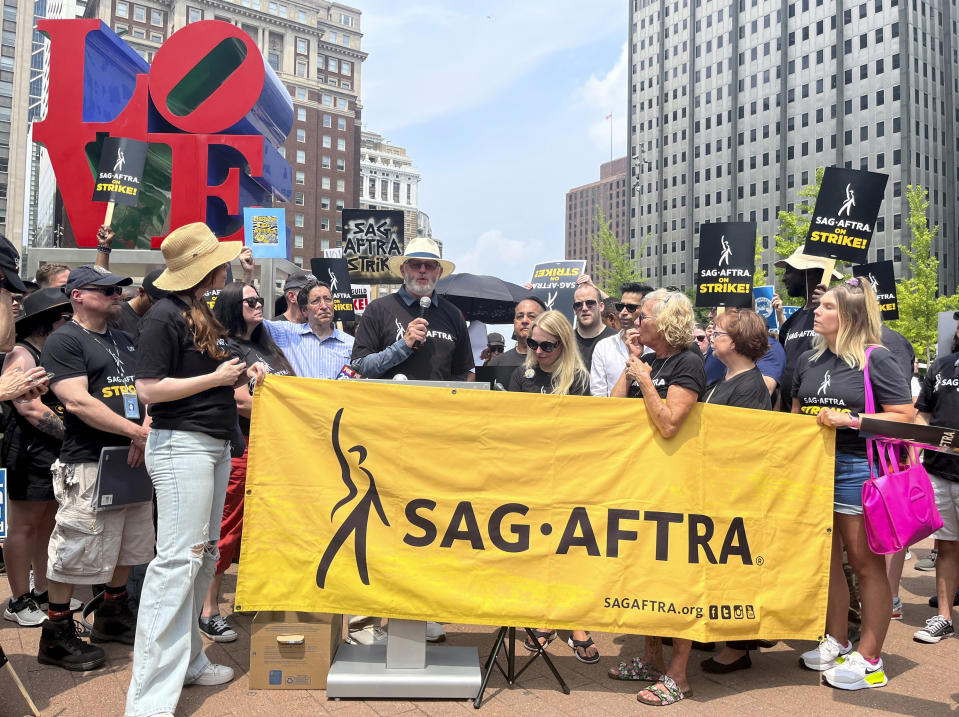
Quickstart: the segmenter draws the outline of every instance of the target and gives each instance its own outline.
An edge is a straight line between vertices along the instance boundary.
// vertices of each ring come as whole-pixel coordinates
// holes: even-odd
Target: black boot
[[[105,663],[106,655],[102,648],[86,643],[80,639],[78,628],[71,615],[65,617],[47,620],[43,623],[37,659],[40,664],[55,665],[71,671],[85,671],[99,668]]]
[[[122,600],[110,600],[104,599],[94,612],[94,623],[91,632],[91,642],[97,643],[112,642],[118,642],[129,645],[133,645],[135,640],[136,624],[136,618],[128,608],[125,596]]]

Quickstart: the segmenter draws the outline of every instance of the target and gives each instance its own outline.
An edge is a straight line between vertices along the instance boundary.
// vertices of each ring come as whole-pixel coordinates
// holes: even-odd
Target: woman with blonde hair
[[[646,295],[637,318],[638,325],[626,335],[630,353],[624,372],[611,393],[612,397],[641,397],[652,422],[663,437],[670,438],[677,433],[706,388],[706,378],[703,355],[692,342],[695,320],[691,301],[681,292],[658,290]],[[611,678],[621,680],[645,681],[653,683],[636,696],[640,702],[656,706],[673,704],[691,695],[686,673],[692,646],[691,640],[673,639],[673,655],[667,669],[665,664],[661,637],[647,636],[644,658],[635,657],[630,663],[622,662],[608,673]],[[653,353],[643,353],[645,347],[652,349]]]
[[[207,291],[224,288],[228,263],[241,254],[242,242],[221,242],[204,223],[192,223],[174,230],[160,244],[166,268],[153,285],[168,292],[141,321],[136,370],[136,390],[153,419],[144,457],[155,491],[157,503],[157,534],[156,557],[148,566],[139,606],[132,675],[125,712],[133,717],[174,714],[183,685],[220,685],[234,678],[230,666],[212,664],[203,651],[199,627],[200,612],[218,560],[217,548],[231,463],[231,441],[237,440],[238,415],[234,389],[249,377],[262,380],[264,365],[258,362],[249,367],[227,352],[227,331],[213,316],[204,296]]]
[[[792,412],[816,416],[819,424],[837,429],[836,438],[834,493],[834,525],[825,639],[816,648],[801,655],[805,667],[824,672],[824,679],[834,687],[850,690],[879,687],[887,683],[880,654],[893,607],[883,556],[872,553],[868,546],[862,507],[862,486],[870,476],[866,440],[857,434],[861,414],[865,409],[865,369],[868,375],[877,410],[886,421],[911,422],[915,416],[909,380],[902,372],[891,352],[881,345],[879,306],[870,282],[854,278],[825,292],[815,313],[813,349],[801,355],[792,384]],[[842,546],[859,581],[862,610],[862,633],[857,652],[848,640],[849,591],[842,566]]]
[[[509,384],[509,391],[562,395],[589,395],[589,374],[579,352],[572,325],[560,311],[550,310],[537,316],[531,327],[526,341],[528,349],[525,363],[517,367],[511,377]],[[574,630],[567,641],[579,661],[589,664],[597,663],[601,657],[592,639],[586,631]],[[556,631],[548,629],[534,630],[539,646],[527,638],[524,645],[528,651],[536,652],[557,637]]]

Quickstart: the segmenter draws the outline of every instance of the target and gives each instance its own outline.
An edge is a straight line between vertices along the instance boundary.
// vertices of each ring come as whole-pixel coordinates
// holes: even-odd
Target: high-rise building
[[[565,255],[566,259],[587,259],[586,272],[595,277],[597,266],[608,268],[608,264],[595,250],[592,239],[599,233],[599,212],[605,217],[614,236],[622,242],[628,242],[628,200],[627,157],[621,158],[601,164],[599,181],[571,189],[566,194]],[[635,258],[634,250],[630,255]]]
[[[361,182],[359,208],[404,210],[404,237],[408,239],[418,235],[418,186],[421,176],[404,148],[392,145],[380,135],[364,130],[361,134],[360,165]]]
[[[294,107],[294,125],[281,151],[293,168],[293,195],[290,202],[274,204],[286,209],[287,222],[292,231],[291,252],[293,261],[301,265],[340,243],[340,209],[357,205],[359,194],[359,158],[361,66],[367,55],[361,49],[360,10],[341,4],[324,0],[157,0],[89,0],[84,17],[96,17],[105,22],[149,62],[168,36],[187,24],[203,20],[218,20],[234,24],[250,35],[291,95]]]
[[[898,276],[906,272],[908,259],[899,248],[909,240],[906,186],[919,184],[929,190],[929,223],[941,225],[933,250],[940,261],[940,291],[956,290],[959,231],[956,134],[959,64],[956,7],[952,2],[895,0],[786,0],[630,0],[629,109],[630,202],[631,240],[635,248],[648,235],[648,244],[637,259],[653,283],[689,286],[696,266],[699,224],[706,221],[757,221],[765,269],[772,269],[778,212],[800,204],[799,189],[814,182],[817,167],[842,166],[888,173],[889,180],[869,255],[870,260],[894,259]]]

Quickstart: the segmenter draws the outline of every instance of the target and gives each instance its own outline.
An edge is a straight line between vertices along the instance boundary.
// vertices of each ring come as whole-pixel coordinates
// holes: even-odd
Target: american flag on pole
[[[605,118],[606,120],[610,120],[612,116],[612,114],[608,114]]]

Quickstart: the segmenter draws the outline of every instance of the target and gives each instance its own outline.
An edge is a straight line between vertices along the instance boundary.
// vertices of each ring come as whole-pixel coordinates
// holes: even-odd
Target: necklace
[[[104,349],[114,362],[120,375],[125,377],[126,373],[117,342],[107,326],[106,334],[111,340],[114,349],[112,352],[107,345],[100,341],[96,334],[80,324],[75,317],[71,320],[95,342]]]
[[[651,376],[654,380],[659,377],[666,364],[675,354],[671,354],[673,355],[668,356],[664,359],[657,372],[655,376]]]

